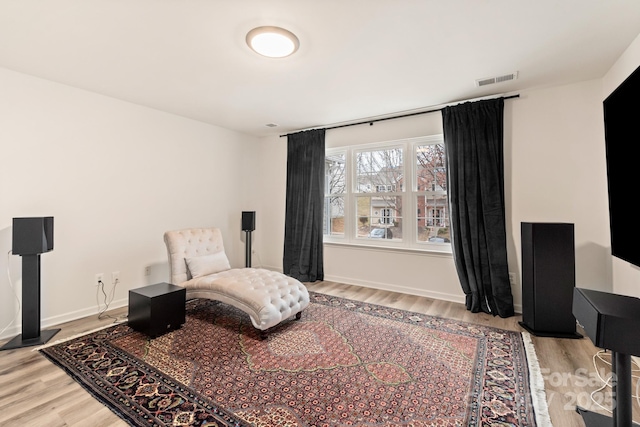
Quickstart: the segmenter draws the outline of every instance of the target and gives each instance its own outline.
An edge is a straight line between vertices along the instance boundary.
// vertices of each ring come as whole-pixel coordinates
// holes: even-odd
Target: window
[[[344,221],[346,186],[345,163],[345,152],[339,152],[334,154],[327,154],[325,157],[325,196],[323,226],[324,228],[324,235],[335,236],[344,236]]]
[[[324,221],[325,241],[339,241],[363,244],[408,247],[447,249],[450,242],[446,179],[446,166],[444,144],[441,136],[433,136],[344,148],[327,150],[325,165],[325,216]]]
[[[415,194],[418,212],[425,212],[426,216],[422,216],[418,213],[417,222],[417,233],[416,237],[418,242],[429,242],[446,243],[450,242],[447,195],[446,188],[446,166],[444,142],[432,144],[416,144],[415,149],[415,170],[416,190]]]
[[[402,233],[402,191],[404,180],[404,148],[400,145],[395,145],[352,150],[352,167],[355,172],[354,187],[351,194],[355,196],[356,207],[357,226],[353,237],[357,239],[369,239],[384,235],[388,240],[392,234],[397,240],[401,239]]]

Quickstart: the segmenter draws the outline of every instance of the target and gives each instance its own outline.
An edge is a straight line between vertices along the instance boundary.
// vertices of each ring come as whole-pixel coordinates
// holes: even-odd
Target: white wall
[[[26,216],[54,216],[55,226],[54,251],[42,255],[42,298],[41,311],[43,327],[97,312],[96,289],[93,283],[95,273],[104,273],[109,285],[111,272],[119,270],[121,283],[116,287],[114,307],[126,304],[129,289],[169,279],[163,235],[165,230],[199,226],[218,226],[222,228],[228,254],[234,266],[244,266],[244,248],[240,226],[240,211],[249,207],[251,198],[247,191],[246,177],[252,166],[244,161],[252,158],[251,149],[257,139],[206,124],[43,80],[0,68],[0,270],[0,332],[15,316],[17,307],[6,272],[8,268],[17,293],[21,298],[21,257],[7,254],[11,249],[12,218]],[[20,333],[21,316],[15,325],[0,335],[6,337]],[[151,267],[151,275],[145,276],[145,267]]]
[[[603,79],[603,100],[612,92],[640,65],[640,34],[607,73]],[[613,292],[615,293],[633,296],[640,297],[640,268],[612,256],[613,270]],[[630,189],[634,186],[630,183]],[[636,196],[632,193],[630,197]]]
[[[575,229],[576,263],[576,286],[611,291],[612,287],[608,227],[608,208],[602,107],[600,101],[601,81],[594,80],[565,86],[522,92],[520,99],[513,102],[512,147],[510,166],[511,170],[511,221],[513,241],[511,252],[515,255],[521,268],[520,222],[573,222]]]
[[[520,222],[569,222],[575,224],[576,254],[576,281],[578,286],[606,290],[611,290],[611,265],[608,236],[606,180],[601,103],[601,80],[595,80],[570,85],[521,92],[519,98],[505,101],[505,191],[507,223],[509,270],[516,273],[517,282],[513,290],[516,309],[521,310],[520,274],[521,270]],[[462,302],[463,296],[451,257],[440,254],[332,245],[325,244],[325,279]],[[268,226],[259,245],[262,263],[270,268],[282,269],[286,164],[286,138],[272,137],[263,139],[260,189],[263,195],[260,215]],[[442,133],[441,114],[434,113],[419,116],[327,131],[327,147],[382,141]]]

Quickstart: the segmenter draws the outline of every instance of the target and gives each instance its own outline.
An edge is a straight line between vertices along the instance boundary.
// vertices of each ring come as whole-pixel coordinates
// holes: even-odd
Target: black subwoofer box
[[[185,305],[187,289],[163,282],[129,291],[128,326],[151,337],[156,337],[170,331],[180,328],[185,323],[186,315]]]
[[[522,312],[523,319],[520,325],[534,335],[564,338],[582,338],[580,334],[576,333],[576,320],[572,312],[573,292],[575,285],[575,254],[574,223],[536,223],[522,222],[521,227],[522,261]]]

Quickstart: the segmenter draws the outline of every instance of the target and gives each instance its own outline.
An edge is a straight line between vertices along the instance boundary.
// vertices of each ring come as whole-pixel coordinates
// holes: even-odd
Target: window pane
[[[446,191],[446,169],[444,144],[440,144],[418,145],[416,152],[416,166],[417,175],[416,177],[417,191]]]
[[[325,194],[344,194],[346,189],[345,170],[345,153],[338,153],[325,156]]]
[[[325,203],[323,219],[324,234],[334,236],[344,236],[344,197],[334,196],[325,197]]]
[[[446,195],[421,195],[417,196],[417,239],[419,242],[442,243],[450,243],[450,233],[448,212],[447,199]]]
[[[398,240],[402,240],[402,196],[361,196],[356,198],[357,206],[357,237],[362,238],[370,238],[374,239],[383,238]]]
[[[381,150],[363,151],[356,153],[356,191],[361,193],[380,192],[388,192],[403,191],[403,153],[401,148],[390,148]]]

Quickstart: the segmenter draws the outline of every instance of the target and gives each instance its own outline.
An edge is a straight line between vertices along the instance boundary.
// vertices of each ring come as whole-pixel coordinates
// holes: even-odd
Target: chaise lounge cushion
[[[194,278],[179,285],[187,288],[187,296],[193,298],[201,297],[206,298],[212,298],[237,307],[248,314],[255,328],[264,330],[273,326],[303,310],[309,304],[309,296],[306,287],[301,283],[281,273],[264,269],[250,268],[242,268],[238,269],[231,269],[218,273]]]

